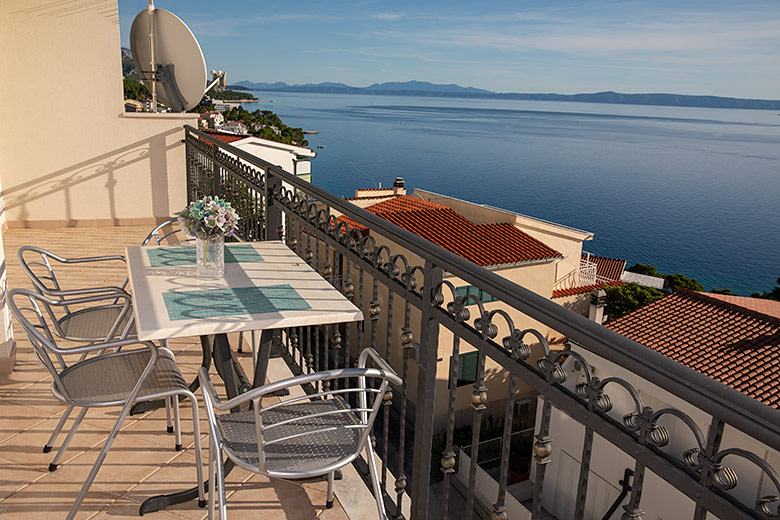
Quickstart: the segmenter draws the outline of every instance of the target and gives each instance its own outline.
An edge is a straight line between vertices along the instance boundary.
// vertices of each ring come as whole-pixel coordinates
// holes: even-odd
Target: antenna
[[[141,72],[141,79],[152,93],[153,112],[157,112],[157,100],[175,112],[183,112],[197,105],[204,95],[207,78],[205,60],[196,38],[184,22],[171,12],[153,7],[153,0],[148,0],[148,8],[137,15],[133,22],[130,33],[131,52],[137,69]]]

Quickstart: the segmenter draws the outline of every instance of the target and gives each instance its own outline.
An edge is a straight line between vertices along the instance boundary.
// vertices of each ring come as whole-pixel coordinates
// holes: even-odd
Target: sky
[[[225,70],[229,83],[240,81],[302,83],[340,82],[359,87],[383,82],[416,80],[475,87],[500,92],[552,92],[566,94],[607,91],[631,93],[657,92],[780,100],[780,0],[636,0],[632,1],[524,0],[495,1],[385,0],[278,1],[256,0],[156,0],[155,7],[171,11],[187,23],[201,45],[208,69]],[[129,30],[135,15],[146,8],[147,0],[119,0],[121,44],[129,48]]]

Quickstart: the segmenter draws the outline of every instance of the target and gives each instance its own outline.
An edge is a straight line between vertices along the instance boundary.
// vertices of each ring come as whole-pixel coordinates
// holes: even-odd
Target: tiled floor
[[[10,376],[0,376],[0,519],[61,519],[66,515],[118,415],[119,408],[90,411],[56,472],[46,470],[55,453],[43,454],[42,448],[65,407],[50,394],[50,378],[34,355],[21,330],[14,323],[14,334],[18,343],[16,369]],[[195,484],[195,461],[190,410],[182,405],[183,452],[174,451],[174,435],[166,433],[165,412],[161,409],[127,419],[82,506],[78,519],[137,518],[140,503],[150,496],[182,490]],[[349,519],[337,499],[334,509],[325,509],[326,482],[300,484],[267,479],[237,468],[228,477],[228,505],[230,518]],[[22,244],[34,244],[67,257],[113,254],[123,254],[124,245],[140,244],[148,229],[139,227],[44,230],[9,230],[3,236],[9,288],[30,286],[16,262],[16,251]],[[75,269],[67,275],[67,283],[73,287],[122,282],[125,267],[118,261],[116,266],[97,269]],[[202,357],[198,339],[172,341],[170,346],[176,355],[177,363],[188,380],[194,378]],[[204,519],[205,511],[192,501],[146,516],[161,519]],[[251,354],[238,354],[247,372],[251,374]],[[204,449],[207,424],[201,419]],[[200,419],[206,415],[201,404]]]

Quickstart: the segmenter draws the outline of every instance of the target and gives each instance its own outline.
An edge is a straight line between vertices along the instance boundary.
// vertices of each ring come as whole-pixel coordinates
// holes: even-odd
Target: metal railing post
[[[219,151],[218,146],[212,146],[212,163],[213,185],[213,190],[214,196],[218,196],[220,193],[220,183],[219,168],[217,158]]]
[[[411,506],[411,520],[421,520],[428,518],[428,508],[435,405],[435,392],[439,339],[439,326],[433,315],[434,300],[435,292],[439,290],[442,279],[442,269],[433,265],[432,260],[426,260],[424,271],[423,292],[423,303],[421,317],[421,331],[418,361],[418,373],[414,435],[414,460],[412,473]]]
[[[264,197],[265,223],[264,240],[274,240],[281,239],[283,231],[282,222],[282,212],[278,205],[274,204],[274,198],[273,194],[275,189],[278,191],[282,184],[280,178],[272,175],[272,169],[268,167],[265,171],[266,175],[264,186]]]
[[[189,130],[185,128],[185,150],[186,172],[186,186],[187,206],[193,201],[193,183],[194,175],[193,171],[194,167],[192,157],[192,146],[189,140],[191,134]]]

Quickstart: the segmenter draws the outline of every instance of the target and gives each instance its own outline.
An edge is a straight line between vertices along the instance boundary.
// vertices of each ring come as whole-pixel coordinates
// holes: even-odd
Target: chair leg
[[[327,495],[326,508],[330,509],[333,508],[334,497],[334,493],[333,488],[335,471],[333,471],[328,474],[328,482]]]
[[[66,518],[68,520],[73,520],[76,516],[77,512],[106,457],[109,450],[125,419],[129,413],[135,400],[135,394],[137,394],[138,385],[132,394],[130,399],[125,403],[119,416],[106,441],[93,466],[83,485],[75,502]],[[147,375],[145,372],[142,377]]]
[[[242,347],[244,337],[244,333],[242,330],[239,334],[238,340],[237,351],[239,353],[243,353],[243,345]]]
[[[86,407],[81,409],[81,410],[74,421],[69,432],[54,458],[52,462],[49,466],[49,471],[53,472],[56,470],[59,464],[81,423],[88,409]]]
[[[165,399],[166,419],[166,423],[167,427],[166,429],[169,434],[174,432],[172,421],[171,410],[171,397],[166,397]]]
[[[223,464],[222,463],[222,457],[221,448],[218,444],[215,450],[216,482],[219,500],[219,508],[220,520],[225,520],[227,519],[225,486]]]
[[[191,402],[193,411],[193,430],[196,461],[196,468],[198,487],[198,497],[199,495],[198,505],[201,509],[206,506],[203,471],[201,439],[198,405],[197,399],[193,394],[189,394],[188,396]]]
[[[386,512],[384,504],[383,493],[380,485],[378,473],[374,458],[373,449],[371,445],[371,439],[367,437],[366,444],[367,458],[374,494],[376,501],[379,520],[386,520],[387,518]]]
[[[75,405],[69,405],[51,435],[49,439],[43,448],[43,453],[49,453],[51,450],[55,441],[62,429],[65,423],[69,417]]]
[[[208,454],[209,458],[208,479],[208,495],[209,493],[208,502],[208,519],[213,520],[215,513],[215,504],[216,496],[215,483],[216,479],[215,460],[218,455],[216,452],[216,448],[213,439],[211,435],[209,435],[209,450]]]
[[[175,443],[175,451],[182,451],[181,431],[180,418],[180,408],[179,403],[178,396],[173,396],[173,405],[174,421]]]

